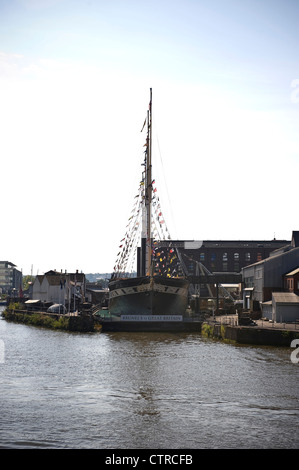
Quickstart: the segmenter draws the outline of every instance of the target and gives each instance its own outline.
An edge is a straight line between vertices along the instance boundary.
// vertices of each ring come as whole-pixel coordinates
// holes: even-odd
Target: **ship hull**
[[[153,321],[157,320],[164,321],[179,321],[180,317],[184,315],[187,307],[189,282],[183,279],[175,278],[165,278],[158,276],[152,278],[146,277],[140,277],[114,280],[109,282],[109,308],[110,314],[118,316],[124,320],[131,321]]]
[[[184,333],[196,332],[197,333],[201,332],[202,322],[201,320],[189,321],[186,318],[181,321],[132,321],[110,320],[106,320],[101,323],[102,331],[103,332],[160,332],[169,333],[173,332]]]

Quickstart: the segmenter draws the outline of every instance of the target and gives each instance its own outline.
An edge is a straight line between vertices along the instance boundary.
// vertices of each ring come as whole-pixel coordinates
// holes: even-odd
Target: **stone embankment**
[[[278,346],[284,346],[289,347],[293,339],[299,339],[299,325],[291,324],[283,324],[279,325],[261,321],[255,322],[255,325],[245,326],[238,326],[236,318],[221,317],[216,320],[209,319],[203,322],[201,330],[202,335],[208,337],[241,344],[259,345]]]
[[[85,314],[80,315],[68,314],[60,315],[62,314],[54,314],[42,312],[29,312],[25,310],[15,309],[6,309],[1,315],[8,321],[27,324],[28,325],[44,327],[52,329],[56,329],[77,332],[91,332],[101,330],[101,326],[97,324],[97,322],[93,315]]]
[[[202,322],[196,322],[196,328],[187,331],[195,331],[201,334],[202,336],[240,344],[257,345],[280,346],[290,347],[291,343],[294,339],[299,339],[299,324],[273,324],[259,320],[253,325],[241,326],[238,323],[238,318],[234,316],[229,317],[225,316],[221,317],[209,318]],[[61,315],[42,312],[29,312],[25,310],[7,308],[2,314],[6,320],[30,325],[75,332],[93,332],[102,330],[102,326],[99,320],[94,315],[86,314],[77,315],[73,314],[67,314]]]

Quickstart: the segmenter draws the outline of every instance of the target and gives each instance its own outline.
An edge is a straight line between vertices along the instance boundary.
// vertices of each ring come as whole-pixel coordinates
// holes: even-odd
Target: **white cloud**
[[[266,233],[269,218],[275,218],[274,207],[281,203],[281,189],[287,189],[291,181],[295,184],[295,173],[289,172],[290,153],[298,152],[298,141],[294,135],[290,138],[287,123],[279,112],[259,111],[242,107],[237,96],[200,82],[195,86],[177,81],[162,80],[154,77],[150,81],[121,72],[117,74],[97,66],[41,58],[37,60],[27,57],[1,52],[0,57],[0,123],[2,131],[0,150],[3,157],[1,173],[14,176],[2,182],[2,192],[10,194],[10,204],[2,209],[4,218],[17,211],[23,229],[20,250],[11,252],[11,260],[28,272],[32,263],[42,271],[54,268],[59,269],[92,271],[113,269],[119,241],[123,237],[140,179],[144,137],[140,131],[146,112],[149,96],[149,87],[153,86],[154,146],[154,174],[163,205],[163,212],[172,235],[181,238],[251,238],[251,233]],[[244,204],[249,204],[254,215],[255,224],[237,224],[244,210]],[[272,199],[267,219],[260,207],[264,190]],[[43,227],[42,236],[38,237],[32,234],[32,219]],[[164,166],[161,170],[157,136]],[[49,226],[63,228],[54,231]]]
[[[20,68],[20,62],[23,58],[23,56],[19,54],[8,54],[2,51],[0,51],[0,77],[3,78],[10,79],[15,77],[19,74]]]

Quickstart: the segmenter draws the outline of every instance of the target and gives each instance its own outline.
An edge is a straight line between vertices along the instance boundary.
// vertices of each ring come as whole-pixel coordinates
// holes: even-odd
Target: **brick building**
[[[170,246],[179,248],[182,258],[189,275],[196,274],[196,266],[199,262],[203,264],[206,269],[212,273],[230,273],[240,273],[242,268],[269,257],[272,252],[285,246],[290,244],[290,241],[284,240],[274,240],[268,241],[254,241],[250,240],[236,241],[231,240],[227,241],[220,240],[194,241],[163,241],[159,243],[159,246],[169,247]]]
[[[285,275],[285,290],[288,292],[294,293],[298,295],[299,295],[299,267]]]

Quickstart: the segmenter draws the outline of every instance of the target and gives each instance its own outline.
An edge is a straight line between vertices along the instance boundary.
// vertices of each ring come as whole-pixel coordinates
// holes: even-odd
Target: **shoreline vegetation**
[[[245,344],[263,346],[279,346],[290,347],[291,343],[294,339],[299,339],[299,331],[288,329],[268,328],[232,325],[228,324],[222,324],[216,321],[203,321],[200,326],[198,333],[203,337],[221,341],[233,344]],[[87,314],[76,315],[58,314],[53,314],[45,312],[39,312],[22,310],[22,305],[15,303],[8,306],[2,313],[2,317],[6,320],[12,322],[20,323],[32,326],[71,332],[102,332],[102,326],[100,321],[95,315]]]
[[[61,316],[57,318],[50,316],[44,313],[24,313],[18,312],[14,310],[5,310],[2,314],[5,320],[18,323],[22,323],[33,326],[39,326],[53,329],[68,330],[69,324],[69,319],[65,317]]]
[[[15,303],[16,304],[11,304],[2,312],[2,316],[5,320],[13,322],[20,323],[32,326],[48,328],[49,329],[66,331],[89,332],[94,332],[101,331],[101,326],[92,315],[78,315],[74,316],[65,314],[52,314],[45,312],[39,312],[22,310],[22,305]]]

